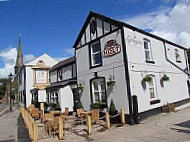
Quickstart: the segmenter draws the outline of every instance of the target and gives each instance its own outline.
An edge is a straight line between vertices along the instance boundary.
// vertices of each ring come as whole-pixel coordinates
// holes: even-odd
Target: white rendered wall
[[[27,67],[26,68],[26,107],[28,107],[31,103],[32,94],[31,94],[30,90],[34,88],[33,85],[33,71],[31,67],[29,66]]]
[[[63,112],[65,112],[65,108],[68,107],[69,109],[69,111],[73,111],[73,105],[74,107],[73,100],[73,93],[71,88],[70,85],[68,85],[64,87],[59,89],[59,101],[62,113]]]
[[[110,105],[111,99],[113,99],[116,107],[118,110],[122,108],[124,108],[125,113],[128,114],[129,112],[127,93],[124,65],[123,56],[122,46],[121,37],[121,31],[117,31],[105,37],[100,39],[101,45],[101,53],[104,49],[104,47],[107,41],[113,39],[117,41],[117,42],[121,47],[121,52],[113,56],[108,57],[104,57],[102,58],[103,64],[103,66],[91,69],[90,70],[89,55],[89,45],[84,46],[76,51],[77,63],[77,78],[78,84],[83,84],[84,88],[84,89],[81,95],[80,95],[82,103],[85,109],[89,111],[91,103],[90,90],[90,79],[94,78],[94,72],[98,72],[98,77],[105,77],[105,81],[107,81],[111,74],[115,76],[116,84],[112,89],[109,88],[106,82],[106,88],[107,98],[108,108]]]
[[[36,88],[34,87],[33,86],[34,82],[33,77],[33,71],[32,67],[33,65],[37,65],[38,61],[40,61],[41,60],[45,62],[45,66],[50,66],[50,67],[56,64],[57,62],[57,61],[53,59],[53,58],[46,54],[41,55],[43,56],[38,57],[32,61],[28,63],[25,65],[26,71],[25,70],[26,76],[26,83],[25,81],[26,85],[26,107],[28,107],[31,103],[32,95],[30,91],[30,90]]]
[[[180,101],[189,98],[188,90],[187,85],[188,76],[183,72],[174,66],[166,60],[164,46],[163,42],[145,35],[129,29],[124,28],[125,34],[126,45],[128,61],[129,61],[129,68],[131,84],[131,91],[132,95],[138,95],[139,113],[154,108],[162,106],[167,103],[170,103]],[[166,44],[166,50],[168,58],[179,67],[182,69],[186,69],[186,62],[185,57],[184,50],[173,46],[169,44]],[[148,88],[148,84],[146,82],[146,89],[143,89],[141,82],[143,78],[146,74],[151,74],[155,75],[156,83],[156,88],[157,98],[161,100],[161,102],[157,104],[150,105],[150,97]],[[146,63],[145,58],[143,38],[146,38],[150,40],[152,50],[153,60],[156,64]],[[181,57],[181,63],[176,62],[174,50],[176,48],[179,50]],[[164,82],[164,86],[161,85],[160,80],[165,73],[168,77],[169,75],[170,81],[168,82]],[[139,41],[139,44],[135,46],[129,42],[129,40],[132,36],[134,40]]]

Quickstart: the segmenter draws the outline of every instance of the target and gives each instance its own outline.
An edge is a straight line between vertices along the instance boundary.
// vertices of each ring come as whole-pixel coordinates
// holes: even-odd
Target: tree
[[[4,97],[6,90],[6,86],[8,82],[8,79],[7,78],[3,78],[1,79],[0,80],[0,100]]]

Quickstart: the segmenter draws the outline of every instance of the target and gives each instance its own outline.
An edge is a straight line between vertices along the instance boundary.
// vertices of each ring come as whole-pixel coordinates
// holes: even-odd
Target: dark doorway
[[[78,91],[75,87],[73,90],[72,88],[73,93],[73,97],[74,105],[74,111],[76,111],[79,100],[79,96]]]
[[[190,97],[190,81],[188,79],[187,83],[189,95]]]

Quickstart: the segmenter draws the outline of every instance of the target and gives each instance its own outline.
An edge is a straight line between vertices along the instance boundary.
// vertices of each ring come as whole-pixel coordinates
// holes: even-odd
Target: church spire
[[[19,39],[17,53],[17,57],[15,67],[14,66],[15,71],[15,75],[17,75],[20,71],[20,70],[23,65],[23,59],[22,50],[22,46],[20,36],[19,34]]]

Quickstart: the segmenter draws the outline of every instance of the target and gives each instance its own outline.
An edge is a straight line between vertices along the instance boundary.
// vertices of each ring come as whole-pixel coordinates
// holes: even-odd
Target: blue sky
[[[181,0],[177,1],[173,0],[107,0],[60,0],[37,0],[37,5],[35,0],[0,0],[0,70],[0,77],[6,76],[7,72],[3,72],[6,68],[12,71],[13,62],[15,55],[16,49],[18,42],[18,37],[21,33],[21,38],[24,56],[26,61],[33,58],[41,55],[46,52],[51,56],[58,59],[64,58],[72,55],[72,47],[88,14],[90,10],[101,13],[116,19],[121,20],[134,25],[140,28],[145,29],[151,29],[150,31],[154,33],[165,37],[170,39],[176,41],[169,36],[163,34],[161,33],[168,32],[158,28],[160,26],[155,23],[160,20],[159,17],[163,20],[171,16],[172,13],[170,13],[177,5],[182,4],[188,6],[188,9],[184,9],[189,11],[189,0]],[[189,25],[183,25],[178,28],[179,30],[184,28]],[[162,18],[163,13],[166,17]],[[11,57],[7,57],[10,53]],[[176,35],[177,31],[174,30]],[[155,19],[159,19],[156,22]],[[163,25],[163,23],[157,23]]]

